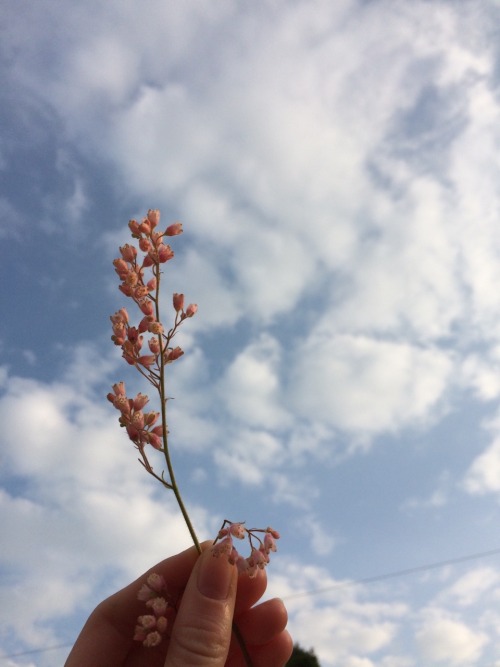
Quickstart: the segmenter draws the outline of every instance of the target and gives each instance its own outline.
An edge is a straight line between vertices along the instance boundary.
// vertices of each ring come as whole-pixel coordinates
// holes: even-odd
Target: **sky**
[[[158,207],[164,225],[182,220],[185,233],[171,240],[176,257],[165,267],[162,297],[168,320],[173,292],[183,292],[200,310],[178,333],[185,355],[171,367],[168,379],[170,445],[180,487],[201,539],[211,539],[224,518],[279,530],[282,536],[269,570],[269,596],[282,596],[289,610],[289,629],[296,642],[313,649],[324,667],[500,667],[500,3],[496,0],[324,0],[186,1],[6,0],[0,10],[0,220],[2,317],[0,321],[0,664],[9,667],[49,667],[63,663],[88,614],[98,602],[165,557],[189,546],[190,538],[172,498],[143,471],[106,395],[114,383],[125,379],[130,392],[153,393],[112,344],[109,316],[126,304],[111,263],[129,237],[127,222]]]

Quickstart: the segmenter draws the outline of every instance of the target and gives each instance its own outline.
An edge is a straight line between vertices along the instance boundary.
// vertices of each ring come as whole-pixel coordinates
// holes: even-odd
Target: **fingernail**
[[[204,595],[210,598],[218,600],[222,600],[228,597],[232,581],[235,568],[228,562],[227,558],[222,555],[215,557],[209,549],[202,554],[200,566],[198,572],[197,582],[198,590]]]

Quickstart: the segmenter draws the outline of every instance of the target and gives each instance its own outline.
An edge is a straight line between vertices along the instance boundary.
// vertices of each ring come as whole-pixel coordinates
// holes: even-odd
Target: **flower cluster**
[[[270,562],[270,552],[274,552],[277,550],[276,541],[280,536],[278,532],[270,527],[263,529],[247,529],[242,522],[233,523],[225,519],[213,546],[213,555],[217,557],[223,555],[228,557],[229,562],[236,565],[240,573],[244,573],[252,578],[256,576],[258,569],[263,569]],[[242,540],[247,537],[250,547],[250,555],[245,558],[241,556],[234,545],[233,538]],[[262,532],[264,535],[262,539],[257,535]]]
[[[121,292],[134,301],[142,316],[136,327],[130,324],[128,311],[124,307],[110,316],[113,334],[111,338],[114,344],[121,347],[123,357],[128,364],[135,366],[162,395],[163,371],[165,365],[173,362],[183,355],[183,351],[179,346],[173,347],[171,341],[181,323],[196,314],[197,304],[190,304],[184,309],[184,294],[173,293],[174,322],[172,328],[166,332],[159,318],[159,299],[160,265],[172,259],[174,255],[170,245],[164,243],[164,238],[182,234],[182,223],[173,223],[162,232],[156,231],[160,217],[159,210],[150,210],[141,223],[131,219],[129,226],[133,238],[138,239],[139,251],[134,245],[126,244],[120,248],[121,257],[114,260],[113,264],[121,282],[119,288]],[[141,393],[133,399],[126,397],[124,382],[113,385],[113,393],[108,393],[107,398],[121,413],[119,420],[121,426],[125,427],[129,437],[141,452],[146,469],[152,472],[143,451],[146,443],[163,452],[165,430],[162,424],[156,424],[160,413],[142,411],[149,399]],[[151,334],[148,340],[148,350],[143,350],[145,332]]]
[[[147,583],[142,586],[137,596],[139,600],[144,601],[150,613],[142,615],[138,617],[133,639],[142,642],[144,646],[149,647],[159,646],[166,631],[170,621],[175,612],[175,603],[169,596],[164,578],[156,573],[151,573],[147,579]]]
[[[127,433],[130,439],[137,447],[141,451],[146,444],[152,445],[155,449],[162,450],[163,425],[161,424],[154,426],[159,417],[159,412],[144,412],[143,408],[149,401],[149,397],[140,393],[133,399],[127,398],[124,381],[113,385],[113,393],[108,393],[107,398],[121,413],[119,420],[121,426],[126,428]]]
[[[181,322],[195,314],[197,310],[196,304],[190,304],[184,311],[184,294],[173,294],[175,314],[174,326],[166,333],[159,319],[158,296],[160,273],[160,265],[172,259],[174,254],[170,245],[164,243],[164,238],[182,234],[182,223],[175,223],[167,227],[164,232],[155,231],[160,218],[159,210],[149,210],[147,215],[139,224],[135,219],[128,222],[133,238],[139,239],[139,248],[143,254],[139,261],[139,251],[134,245],[126,244],[120,248],[121,257],[112,261],[116,272],[122,282],[119,286],[120,291],[135,302],[143,315],[137,326],[130,326],[128,311],[124,307],[110,317],[113,331],[112,339],[114,343],[122,348],[122,356],[130,365],[134,365],[145,374],[144,370],[151,372],[146,376],[157,387],[157,376],[160,366],[160,354],[164,364],[173,362],[184,353],[180,347],[171,347],[170,342]],[[149,351],[143,351],[144,335],[147,332],[153,335],[148,341]],[[151,269],[152,276],[146,276],[146,269]]]

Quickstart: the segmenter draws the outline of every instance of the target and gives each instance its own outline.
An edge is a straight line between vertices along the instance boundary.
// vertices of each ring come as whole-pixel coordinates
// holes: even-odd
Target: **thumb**
[[[202,553],[195,564],[183,596],[172,631],[165,667],[224,667],[230,643],[237,584],[237,568],[229,563],[227,558],[223,555],[215,557],[210,547]]]

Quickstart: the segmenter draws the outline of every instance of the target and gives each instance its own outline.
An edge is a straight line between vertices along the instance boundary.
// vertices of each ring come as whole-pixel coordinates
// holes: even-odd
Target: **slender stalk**
[[[159,334],[160,353],[159,356],[160,361],[159,368],[159,388],[161,407],[161,414],[163,429],[163,449],[170,480],[170,487],[173,491],[179,507],[194,544],[199,554],[201,554],[201,547],[192,523],[183,501],[175,476],[170,454],[168,443],[168,434],[166,412],[166,408],[167,400],[165,388],[165,365],[163,351],[164,342],[161,334]],[[247,649],[245,641],[236,623],[233,620],[232,630],[239,644],[246,666],[247,667],[253,667],[252,661]],[[159,303],[160,273],[158,264],[155,268],[156,286],[156,296],[155,301],[156,320],[160,321]]]
[[[168,443],[168,436],[166,412],[166,407],[167,399],[165,389],[165,365],[163,351],[163,344],[162,335],[159,333],[160,352],[159,356],[160,362],[160,369],[159,388],[161,407],[161,412],[163,431],[164,454],[170,480],[171,487],[176,498],[179,507],[197,551],[201,554],[201,547],[192,523],[183,501],[175,476],[170,454]],[[156,290],[156,297],[155,301],[156,319],[160,322],[159,301],[160,277],[161,273],[158,265],[155,272],[157,281]]]

